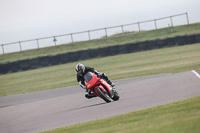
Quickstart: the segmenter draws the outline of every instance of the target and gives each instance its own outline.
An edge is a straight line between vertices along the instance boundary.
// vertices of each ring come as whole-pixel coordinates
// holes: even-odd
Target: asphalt
[[[0,133],[22,133],[37,132],[44,131],[66,126],[87,122],[105,118],[130,112],[140,110],[174,102],[200,95],[200,78],[191,71],[183,72],[184,73],[158,75],[143,77],[126,79],[114,81],[116,85],[116,88],[120,95],[119,101],[109,103],[105,103],[101,98],[86,99],[84,96],[84,90],[78,86],[62,88],[17,95],[10,96],[0,97],[0,106],[7,106],[0,109]]]

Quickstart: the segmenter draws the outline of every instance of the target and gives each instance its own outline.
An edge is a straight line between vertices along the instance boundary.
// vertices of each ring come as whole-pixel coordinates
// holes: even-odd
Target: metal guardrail
[[[169,25],[164,27],[169,27],[167,26],[173,27],[174,25],[173,18],[176,17],[182,16],[186,16],[186,24],[190,25],[189,24],[188,12],[184,13],[171,16],[156,19],[145,21],[144,21],[133,23],[122,25],[115,26],[103,28],[91,30],[79,32],[67,34],[53,36],[40,38],[15,42],[3,44],[0,45],[2,48],[2,53],[0,54],[10,53],[5,51],[5,47],[9,45],[18,45],[18,50],[17,50],[13,52],[24,51],[27,49],[23,49],[23,48],[22,44],[25,43],[30,42],[34,42],[34,46],[35,45],[37,46],[35,48],[39,48],[38,49],[42,47],[40,43],[41,43],[42,39],[43,40],[51,39],[51,42],[53,42],[55,47],[57,44],[57,40],[58,42],[59,38],[68,36],[68,42],[66,41],[62,43],[64,44],[78,42],[77,40],[76,42],[74,36],[78,34],[87,34],[87,39],[85,39],[85,40],[89,41],[94,39],[98,39],[102,37],[102,34],[100,37],[100,35],[96,38],[91,39],[91,33],[94,32],[100,31],[105,34],[104,35],[103,37],[108,37],[108,30],[115,28],[120,28],[121,30],[120,34],[121,33],[125,33],[124,27],[129,26],[131,26],[136,25],[138,29],[138,33],[139,32],[142,30],[141,25],[145,23],[153,22],[154,27],[152,28],[155,29],[155,30],[160,28],[157,25],[158,21],[167,19],[170,20],[170,23],[167,24]],[[84,39],[82,40],[78,40],[80,41],[83,41]],[[51,46],[53,45],[49,45],[47,46]],[[35,49],[34,48],[30,48],[33,49]],[[164,28],[163,26],[162,28]]]

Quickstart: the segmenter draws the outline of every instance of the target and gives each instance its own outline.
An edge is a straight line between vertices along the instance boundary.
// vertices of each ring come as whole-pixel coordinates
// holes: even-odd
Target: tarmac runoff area
[[[0,106],[7,106],[0,109],[0,133],[22,133],[37,132],[44,131],[66,126],[87,122],[105,118],[130,112],[144,109],[174,102],[189,98],[200,95],[200,79],[198,76],[199,74],[194,71],[188,71],[183,73],[169,74],[157,75],[144,77],[134,78],[119,80],[114,81],[116,85],[116,88],[120,95],[119,101],[109,103],[105,103],[101,98],[86,99],[84,96],[85,93],[83,89],[78,86],[71,87],[61,88],[50,90],[42,91],[10,96],[0,97]]]

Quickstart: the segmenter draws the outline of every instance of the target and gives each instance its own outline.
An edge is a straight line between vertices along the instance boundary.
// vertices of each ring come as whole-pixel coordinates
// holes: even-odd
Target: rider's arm
[[[82,88],[85,89],[86,89],[86,88],[83,77],[79,75],[77,75],[77,81]]]
[[[100,75],[103,73],[99,72],[93,68],[89,67],[86,67],[87,70],[94,73],[99,76],[102,76]]]

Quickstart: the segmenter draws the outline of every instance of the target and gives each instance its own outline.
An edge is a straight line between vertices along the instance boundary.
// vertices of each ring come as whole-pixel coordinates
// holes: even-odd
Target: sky
[[[159,18],[187,12],[189,16],[190,23],[200,22],[200,0],[0,0],[0,44],[3,44],[15,42],[32,39],[51,36],[59,35],[89,30],[113,26],[127,24],[131,23]]]

